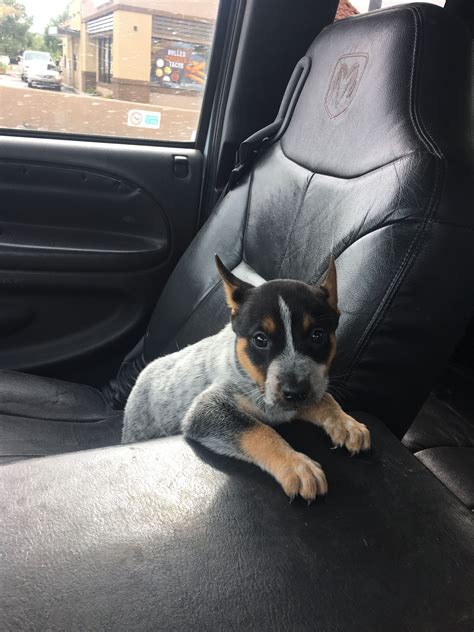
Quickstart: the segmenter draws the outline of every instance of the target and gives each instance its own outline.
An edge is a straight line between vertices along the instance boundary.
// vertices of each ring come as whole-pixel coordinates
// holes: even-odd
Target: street
[[[200,108],[200,99],[187,95],[153,93],[153,104],[134,103],[76,93],[65,86],[61,92],[40,88],[29,88],[16,74],[0,75],[0,128],[96,135],[129,137],[133,138],[172,141],[191,141],[198,124]],[[161,117],[159,129],[135,127],[129,124],[129,111],[135,109],[143,110],[147,112],[159,112]]]

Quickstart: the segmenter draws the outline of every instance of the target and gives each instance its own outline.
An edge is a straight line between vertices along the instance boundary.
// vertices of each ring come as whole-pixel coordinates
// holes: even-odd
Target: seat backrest
[[[246,280],[284,278],[319,281],[332,253],[336,259],[342,317],[338,333],[338,352],[331,382],[334,394],[347,409],[361,408],[379,416],[399,434],[408,426],[464,328],[473,306],[474,269],[473,218],[469,188],[469,82],[470,38],[462,23],[439,7],[427,4],[412,4],[346,19],[325,28],[306,54],[311,67],[289,123],[281,138],[267,149],[244,180],[223,199],[176,267],[155,309],[143,347],[145,362],[217,332],[229,319],[213,257],[217,252],[229,268]]]

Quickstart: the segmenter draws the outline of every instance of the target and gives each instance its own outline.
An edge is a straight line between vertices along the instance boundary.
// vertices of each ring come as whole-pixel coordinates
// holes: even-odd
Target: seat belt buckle
[[[238,182],[244,173],[245,168],[245,164],[241,163],[239,163],[231,172],[229,177],[228,184],[228,190],[231,190]]]

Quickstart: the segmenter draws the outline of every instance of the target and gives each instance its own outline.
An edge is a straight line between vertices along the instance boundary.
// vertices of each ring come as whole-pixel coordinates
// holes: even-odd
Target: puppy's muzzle
[[[308,380],[299,381],[289,380],[281,383],[281,395],[284,400],[289,403],[301,403],[305,401],[308,397],[310,392],[310,384]]]

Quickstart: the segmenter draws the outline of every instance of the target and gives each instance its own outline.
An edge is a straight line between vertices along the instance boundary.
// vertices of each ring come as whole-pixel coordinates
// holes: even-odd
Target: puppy
[[[352,454],[371,448],[368,428],[344,413],[327,391],[328,372],[336,350],[335,333],[338,323],[336,268],[332,260],[323,283],[318,287],[291,280],[274,280],[255,287],[235,277],[216,256],[217,267],[223,282],[232,321],[217,334],[149,364],[139,376],[125,407],[122,444],[180,433],[219,453],[252,462],[273,476],[290,498],[300,495],[308,501],[327,492],[327,482],[320,465],[305,455],[294,450],[272,427],[296,418],[321,426],[327,433],[335,446],[345,446]]]

